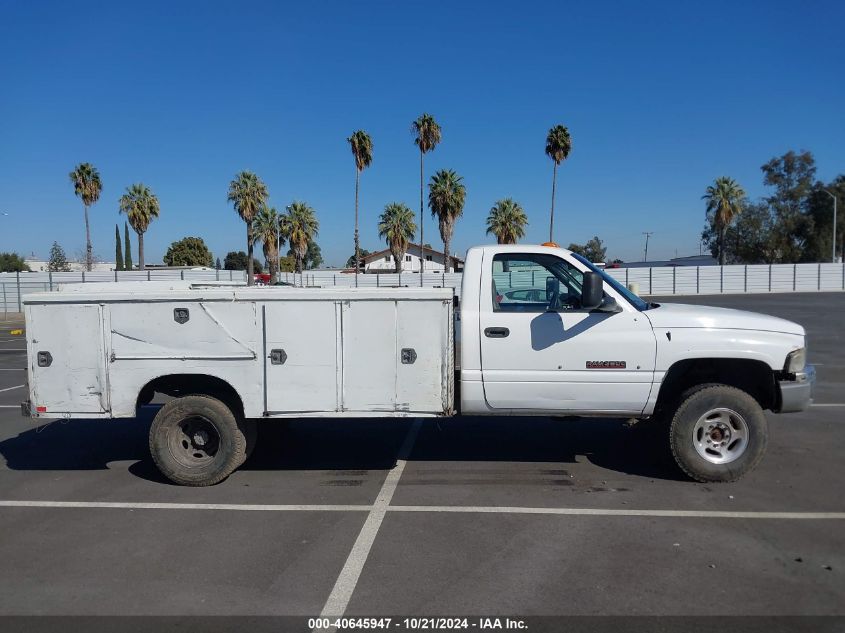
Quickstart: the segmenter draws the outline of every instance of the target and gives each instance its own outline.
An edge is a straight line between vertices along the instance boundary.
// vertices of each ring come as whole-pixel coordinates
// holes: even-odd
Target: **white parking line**
[[[12,349],[6,348],[2,348],[1,350],[0,348],[0,352],[25,352],[27,348],[10,348]]]
[[[401,472],[396,473],[397,469],[404,468],[406,461],[402,460],[389,474],[391,482],[386,481],[374,505],[288,504],[257,504],[137,502],[61,501],[37,500],[0,500],[0,507],[94,509],[259,511],[270,512],[369,512],[368,521],[360,533],[374,538],[378,527],[370,521],[370,516],[380,512],[382,520],[385,512],[414,513],[521,514],[528,515],[597,516],[687,518],[758,519],[801,520],[845,520],[845,512],[791,512],[628,509],[485,506],[390,506],[388,496],[392,497]],[[348,566],[353,571],[350,559],[363,566],[367,552],[363,552],[358,546],[361,539],[360,535],[338,580],[344,577],[356,581],[361,569],[352,578],[348,573],[343,576]],[[344,585],[349,593],[343,606],[344,611],[351,593],[349,585]]]
[[[13,390],[16,389],[22,388],[26,385],[18,385],[16,386],[9,387],[1,389],[0,388],[0,393]]]
[[[272,512],[291,511],[370,511],[373,507],[369,505],[319,505],[255,504],[213,504],[179,503],[129,502],[90,502],[68,501],[16,500],[0,500],[0,507],[68,508],[135,509],[164,510],[215,510],[238,511],[268,511]]]
[[[26,371],[26,368],[0,368],[0,371],[14,371],[21,372]]]
[[[845,520],[845,512],[774,512],[752,511],[727,511],[616,509],[586,508],[521,507],[473,506],[392,506],[387,509],[391,512],[431,512],[509,514],[560,515],[589,516],[614,516],[633,517],[642,516],[649,517],[761,519]]]
[[[814,403],[810,406],[813,407],[845,407],[845,403]]]
[[[416,419],[409,430],[399,451],[396,465],[388,474],[369,514],[322,610],[320,617],[338,617],[343,616],[358,580],[403,471],[421,426],[421,419]]]

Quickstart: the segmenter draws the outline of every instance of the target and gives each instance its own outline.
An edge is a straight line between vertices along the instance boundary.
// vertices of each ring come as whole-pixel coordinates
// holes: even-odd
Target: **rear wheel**
[[[246,424],[237,418],[223,402],[206,395],[187,395],[170,401],[161,408],[154,419],[150,432],[149,441],[151,454],[159,470],[170,480],[180,485],[197,486],[206,486],[218,483],[226,478],[245,461],[247,453],[247,439]]]
[[[762,458],[768,442],[768,432],[766,420],[759,403],[746,392],[726,385],[717,384],[698,387],[685,393],[671,421],[670,434],[670,444],[676,461],[683,471],[693,479],[703,482],[727,482],[736,481],[756,466]]]

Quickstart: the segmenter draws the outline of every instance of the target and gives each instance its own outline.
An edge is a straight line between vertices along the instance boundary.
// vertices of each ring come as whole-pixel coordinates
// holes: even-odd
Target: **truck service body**
[[[469,249],[458,299],[451,288],[327,288],[251,287],[213,283],[151,282],[64,285],[57,291],[25,296],[29,394],[21,412],[36,418],[131,418],[158,393],[174,397],[157,413],[149,440],[154,459],[165,474],[178,483],[202,486],[222,480],[243,462],[256,441],[256,421],[273,418],[450,416],[456,414],[598,416],[628,417],[663,422],[678,463],[690,476],[703,481],[730,481],[750,470],[762,456],[767,436],[763,408],[778,412],[803,411],[811,402],[815,371],[806,361],[805,332],[801,325],[766,315],[708,307],[647,303],[575,253],[547,246],[497,245]]]

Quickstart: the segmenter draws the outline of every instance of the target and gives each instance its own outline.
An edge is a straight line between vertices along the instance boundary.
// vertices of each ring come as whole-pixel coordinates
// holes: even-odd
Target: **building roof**
[[[365,264],[385,256],[385,255],[390,254],[390,248],[385,248],[385,249],[369,254],[361,258],[361,261]],[[426,254],[445,256],[443,252],[426,245],[425,250]],[[464,263],[464,260],[456,255],[452,255],[451,257],[454,262]],[[408,248],[412,247],[421,250],[420,244],[414,243],[409,243]]]

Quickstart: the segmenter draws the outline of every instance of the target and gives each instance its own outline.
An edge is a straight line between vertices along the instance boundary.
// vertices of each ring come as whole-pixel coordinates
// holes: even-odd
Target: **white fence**
[[[35,292],[49,291],[64,283],[105,283],[119,281],[148,281],[182,279],[186,280],[207,281],[215,280],[224,281],[246,281],[245,271],[214,270],[208,271],[178,270],[152,270],[139,271],[122,271],[50,273],[44,272],[0,273],[0,313],[21,312],[21,298],[27,294]]]
[[[641,295],[676,295],[840,291],[845,290],[845,264],[812,264],[745,265],[694,267],[621,268],[606,270],[609,274],[626,285],[637,283]],[[144,271],[75,273],[0,273],[0,305],[3,313],[20,311],[20,298],[28,293],[50,290],[63,283],[182,279],[191,280],[245,281],[245,271],[148,270]],[[307,271],[303,274],[281,273],[280,280],[300,286],[327,287],[420,287],[419,273],[362,274],[356,275],[331,271]],[[460,294],[461,273],[425,273],[422,285],[430,287],[451,287]],[[498,280],[507,287],[542,287],[544,282],[536,284],[530,279],[509,279]],[[527,274],[515,272],[498,274],[497,277]]]
[[[608,273],[626,285],[639,283],[639,293],[645,295],[669,295],[722,294],[839,291],[845,290],[845,264],[812,264],[739,265],[694,267],[669,267],[608,269]]]
[[[674,267],[624,268],[609,269],[605,271],[626,286],[637,283],[641,295],[678,295],[840,291],[845,290],[845,264],[813,264],[738,265],[696,267],[690,266]],[[414,273],[394,274],[362,274],[356,275],[329,271],[307,271],[303,274],[281,273],[280,280],[300,286],[329,287],[392,287],[400,286],[420,287],[420,275]],[[497,273],[497,281],[507,287],[544,287],[544,281],[530,279],[530,272]],[[432,287],[453,287],[460,293],[461,273],[426,273],[422,285]]]
[[[315,270],[302,273],[280,273],[280,281],[291,283],[297,286],[320,287],[418,287],[422,285],[427,287],[452,287],[460,291],[462,273],[425,273],[421,284],[419,273],[369,273],[356,275],[348,273]]]

